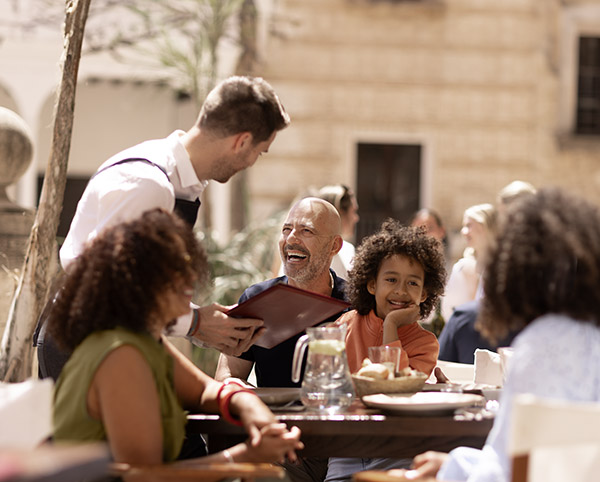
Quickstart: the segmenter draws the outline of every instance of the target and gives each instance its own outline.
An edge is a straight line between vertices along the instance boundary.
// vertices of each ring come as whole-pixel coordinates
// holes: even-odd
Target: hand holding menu
[[[258,339],[255,344],[265,348],[271,348],[312,326],[317,324],[336,314],[342,312],[350,305],[345,301],[294,287],[284,283],[278,283],[228,311],[228,315],[234,317],[257,318],[264,320],[265,334]]]

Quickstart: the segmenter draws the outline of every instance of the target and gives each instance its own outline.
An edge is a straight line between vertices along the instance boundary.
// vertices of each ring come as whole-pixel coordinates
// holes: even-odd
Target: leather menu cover
[[[267,329],[263,335],[254,344],[266,348],[271,348],[299,333],[303,332],[308,327],[314,326],[332,316],[345,310],[350,305],[345,301],[294,287],[284,283],[278,283],[240,304],[228,311],[229,316],[240,318],[258,318],[264,320],[264,325]]]

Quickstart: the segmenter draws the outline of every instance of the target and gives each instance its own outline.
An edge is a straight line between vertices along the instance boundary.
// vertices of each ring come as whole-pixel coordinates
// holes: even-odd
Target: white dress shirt
[[[103,164],[89,182],[78,204],[76,212],[60,252],[61,263],[64,269],[81,253],[86,243],[95,238],[104,228],[139,217],[145,211],[156,208],[173,211],[176,197],[192,201],[200,197],[208,182],[199,180],[195,172],[188,154],[180,138],[185,132],[178,130],[166,138],[150,140],[124,150],[113,156]],[[178,321],[177,325],[171,330],[171,334],[185,335],[189,329],[191,313]],[[162,167],[168,176],[157,167],[144,162],[128,162],[102,170],[106,167],[126,158],[145,158]]]

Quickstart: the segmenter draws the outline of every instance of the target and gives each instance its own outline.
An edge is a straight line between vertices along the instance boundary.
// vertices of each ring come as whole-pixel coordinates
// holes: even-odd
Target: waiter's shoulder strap
[[[95,173],[93,177],[106,170],[114,166],[132,162],[144,162],[160,169],[170,182],[170,179],[165,168],[145,158],[125,158],[107,166],[101,169]]]

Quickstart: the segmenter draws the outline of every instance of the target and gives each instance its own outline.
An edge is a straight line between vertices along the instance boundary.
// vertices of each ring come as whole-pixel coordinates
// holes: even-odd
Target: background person
[[[445,294],[441,302],[441,309],[444,320],[448,320],[452,314],[454,308],[463,303],[479,298],[481,294],[480,282],[484,258],[496,231],[497,225],[497,213],[493,204],[485,203],[472,206],[466,209],[463,216],[463,225],[461,233],[465,239],[467,246],[462,257],[454,264],[445,289]]]
[[[53,407],[53,439],[58,442],[74,442],[107,441],[114,461],[136,464],[159,464],[190,455],[202,454],[204,447],[184,447],[186,409],[214,412],[220,411],[224,417],[243,426],[249,435],[248,441],[207,457],[202,461],[237,462],[280,461],[287,455],[292,461],[296,458],[294,450],[301,448],[298,429],[287,430],[284,424],[279,424],[268,408],[253,393],[219,383],[205,374],[172,346],[163,334],[166,327],[188,310],[194,284],[207,280],[209,270],[205,253],[198,244],[190,227],[175,215],[155,208],[135,220],[105,228],[67,269],[62,289],[50,318],[48,328],[60,345],[73,351],[56,384]]]
[[[426,231],[426,233],[439,241],[442,245],[444,249],[444,254],[447,258],[448,244],[448,237],[440,215],[435,210],[428,208],[422,208],[414,214],[411,220],[411,226],[418,227],[423,227]]]
[[[414,214],[411,222],[411,226],[416,227],[423,227],[428,235],[438,240],[441,244],[445,261],[446,270],[450,272],[452,265],[448,263],[450,259],[449,252],[449,246],[447,234],[440,215],[435,210],[427,208],[422,208]],[[421,325],[439,337],[445,325],[445,320],[441,312],[441,296],[437,301],[435,307],[427,318],[421,321]]]
[[[496,342],[492,343],[484,338],[475,326],[479,311],[480,300],[473,300],[456,307],[439,337],[440,347],[439,359],[459,363],[474,363],[474,353],[477,348],[496,351],[498,347],[509,346],[518,332],[512,331]],[[509,205],[534,194],[536,190],[531,184],[518,180],[510,183],[499,191],[497,199],[498,224],[501,225]]]
[[[354,242],[356,225],[360,218],[358,212],[358,203],[354,193],[348,186],[341,184],[322,186],[314,195],[331,203],[339,213],[341,221],[341,235],[343,239],[343,244],[341,249],[334,257],[331,264],[331,268],[342,278],[346,278],[348,270],[352,267],[352,263],[355,252]]]
[[[496,205],[500,216],[502,216],[506,210],[507,207],[514,202],[519,200],[529,195],[535,194],[537,191],[533,185],[525,181],[515,180],[502,188],[498,193]]]
[[[210,179],[224,184],[236,173],[253,165],[260,155],[267,152],[277,133],[289,124],[289,117],[271,86],[261,78],[235,76],[222,81],[208,94],[195,124],[186,132],[178,130],[166,138],[147,141],[118,153],[103,164],[89,182],[78,204],[76,213],[60,252],[61,265],[66,268],[79,256],[85,244],[109,226],[139,217],[146,210],[157,207],[176,212],[193,225],[200,203],[199,198]],[[181,336],[188,334],[195,343],[212,347],[226,353],[237,354],[244,352],[252,342],[250,333],[260,334],[261,320],[230,318],[226,313],[228,307],[214,303],[207,306],[190,308],[170,330],[170,335]],[[56,379],[68,355],[56,351],[51,341],[42,336],[38,342],[40,366]]]

